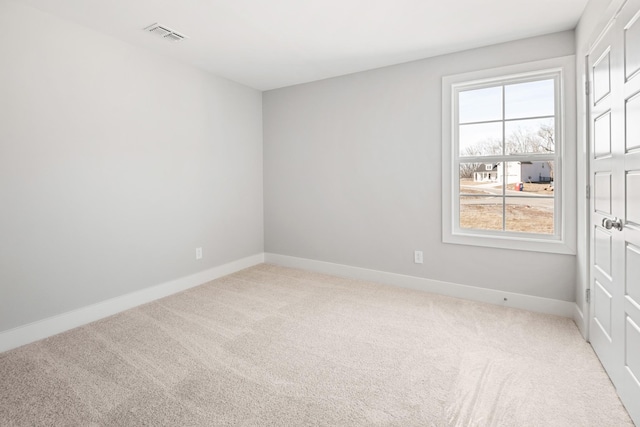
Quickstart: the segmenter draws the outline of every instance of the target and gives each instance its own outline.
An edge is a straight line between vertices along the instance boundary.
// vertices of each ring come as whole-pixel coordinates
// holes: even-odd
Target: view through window
[[[523,79],[509,79],[488,83],[458,86],[454,93],[454,138],[456,146],[455,167],[457,171],[458,228],[503,233],[508,232],[558,235],[556,216],[556,190],[559,178],[556,173],[558,163],[557,142],[559,123],[559,75],[548,73]]]

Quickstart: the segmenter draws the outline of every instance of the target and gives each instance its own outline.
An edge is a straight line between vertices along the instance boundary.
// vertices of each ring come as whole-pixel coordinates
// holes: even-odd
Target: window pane
[[[554,79],[508,85],[505,86],[505,118],[509,119],[546,116],[553,116],[555,112],[554,91]]]
[[[539,196],[553,196],[554,165],[554,161],[524,161],[522,162],[507,162],[504,169],[506,176],[507,190],[518,191],[522,191],[530,193],[535,193]],[[497,168],[498,176],[498,183],[502,185],[503,179],[503,170],[500,166]],[[519,183],[524,183],[524,188],[519,190]]]
[[[459,125],[459,144],[460,156],[466,156],[489,155],[502,154],[502,123],[492,123],[468,125]]]
[[[498,120],[502,120],[502,86],[488,88],[464,91],[459,93],[459,123],[466,123],[487,121]]]
[[[527,184],[532,184],[530,188],[537,188],[537,191],[543,191],[553,192],[552,182],[554,178],[554,161],[532,161],[530,162],[521,162],[520,166],[521,176],[521,181]],[[541,184],[540,188],[536,187],[533,184]]]
[[[518,191],[518,186],[522,181],[521,166],[521,162],[506,162],[503,169],[502,163],[498,169],[498,179],[501,184],[504,183],[507,185],[507,191],[510,190]]]
[[[547,154],[555,152],[555,120],[551,118],[547,119],[537,119],[510,121],[505,123],[505,135],[506,145],[505,149],[507,154],[543,153]]]
[[[554,234],[554,198],[548,198],[537,197],[527,198],[522,198],[506,197],[506,231],[545,234]]]
[[[459,176],[460,180],[460,192],[468,194],[492,194],[492,192],[488,190],[497,183],[498,172],[497,171],[497,163],[461,163],[460,166]]]
[[[502,197],[465,196],[460,197],[460,228],[468,229],[489,230],[503,230],[502,209]]]

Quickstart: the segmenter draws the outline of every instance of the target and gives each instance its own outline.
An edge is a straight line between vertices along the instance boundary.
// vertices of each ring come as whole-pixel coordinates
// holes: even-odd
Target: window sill
[[[551,235],[548,239],[547,237],[529,234],[523,235],[519,233],[516,235],[512,234],[508,234],[503,237],[493,234],[489,235],[485,235],[480,232],[475,233],[471,230],[463,233],[443,233],[443,243],[495,248],[515,250],[561,254],[576,255],[576,248],[563,241],[553,239]]]

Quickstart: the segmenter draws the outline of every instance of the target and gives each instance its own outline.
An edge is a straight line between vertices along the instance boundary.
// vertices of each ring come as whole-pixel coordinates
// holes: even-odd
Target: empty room
[[[464,0],[230,1],[169,2],[153,0],[0,0],[0,212],[0,426],[224,426],[640,426],[640,0]]]

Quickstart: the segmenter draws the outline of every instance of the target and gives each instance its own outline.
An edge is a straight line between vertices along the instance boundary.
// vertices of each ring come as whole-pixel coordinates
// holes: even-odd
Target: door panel
[[[628,224],[632,226],[640,226],[640,171],[629,171],[626,175],[626,219]]]
[[[611,173],[600,172],[602,173],[596,173],[594,179],[594,188],[595,210],[600,213],[604,214],[611,215]]]
[[[598,158],[611,155],[611,113],[608,111],[596,119],[594,125],[594,149],[595,157]]]
[[[610,233],[601,227],[595,227],[595,267],[601,271],[609,281],[611,278],[611,243],[612,237]]]
[[[627,344],[626,348],[625,363],[628,373],[632,378],[632,379],[637,385],[640,378],[640,327],[628,315],[627,319],[626,330],[626,340]]]
[[[626,264],[626,293],[633,302],[640,305],[640,248],[630,244],[627,245]]]
[[[640,148],[640,94],[636,94],[627,100],[625,108],[626,134],[626,151],[631,151]],[[639,45],[637,49],[640,49]]]
[[[610,55],[608,49],[607,49],[593,66],[593,83],[595,99],[594,105],[602,100],[602,99],[610,93]]]
[[[595,284],[595,291],[593,296],[594,300],[595,314],[595,319],[601,329],[605,334],[607,339],[611,342],[611,304],[612,296],[596,279]]]
[[[627,79],[640,71],[640,20],[639,18],[640,14],[636,14],[625,29],[625,33],[624,37],[625,41],[625,66]]]
[[[595,192],[591,201],[591,287],[592,291],[590,341],[615,386],[622,401],[636,424],[640,424],[640,34],[640,0],[628,0],[607,32],[593,48],[589,56],[592,86],[590,120],[591,139],[590,183]]]

